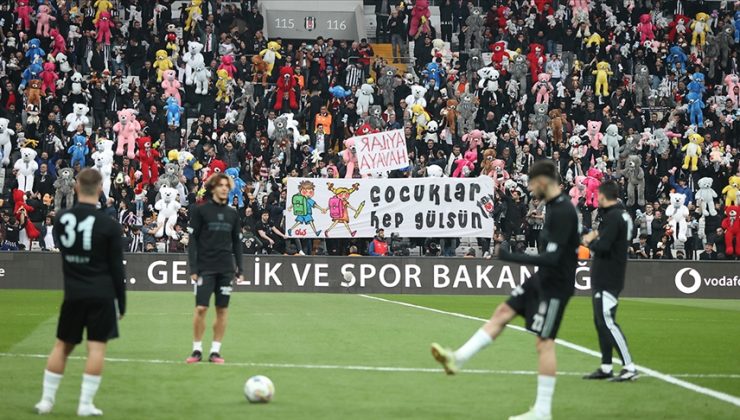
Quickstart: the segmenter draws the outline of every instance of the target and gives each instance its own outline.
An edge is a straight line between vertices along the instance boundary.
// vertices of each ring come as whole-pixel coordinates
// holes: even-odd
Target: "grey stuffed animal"
[[[647,105],[647,100],[650,95],[650,75],[648,67],[643,64],[638,64],[636,67],[634,79],[635,102],[643,107]]]
[[[470,7],[470,15],[466,18],[465,24],[468,28],[465,36],[466,50],[468,51],[474,48],[482,49],[483,41],[483,34],[485,22],[482,12],[482,8],[478,7]]]
[[[460,97],[460,103],[457,105],[458,119],[457,118],[458,126],[457,134],[460,135],[466,134],[474,129],[474,123],[476,115],[478,111],[478,105],[476,104],[474,96],[470,93],[463,93]]]
[[[645,181],[644,172],[641,166],[642,161],[639,155],[633,155],[628,156],[626,167],[624,173],[627,179],[627,195],[628,193],[627,205],[632,207],[635,203],[635,196],[637,196],[637,204],[644,207],[645,203],[644,193],[645,187]]]
[[[468,51],[467,72],[468,81],[472,80],[474,74],[477,74],[477,72],[483,65],[483,61],[480,49],[475,48]]]
[[[638,133],[626,137],[626,141],[624,145],[620,146],[619,161],[619,169],[621,170],[625,169],[626,163],[629,156],[637,154],[638,146],[640,139],[640,134],[636,134]]]
[[[670,144],[670,140],[667,135],[664,129],[656,129],[653,134],[653,144],[650,146],[654,147],[655,152],[659,155],[662,155],[669,150]]]
[[[59,171],[59,175],[53,185],[56,191],[54,201],[55,206],[54,207],[55,212],[57,213],[63,208],[62,203],[65,203],[64,208],[72,208],[74,203],[74,188],[76,184],[74,177],[74,172],[72,168],[64,168]]]
[[[602,139],[602,143],[607,146],[608,156],[610,162],[616,162],[619,152],[619,143],[623,137],[618,134],[618,128],[616,124],[611,124],[606,128],[606,132]]]
[[[523,54],[518,54],[510,65],[511,79],[517,81],[519,85],[519,96],[521,97],[526,94],[527,84],[527,78],[528,66],[526,58]]]
[[[704,47],[704,63],[708,68],[707,74],[709,78],[714,78],[716,70],[716,63],[719,58],[720,54],[720,47],[717,42],[717,38],[713,34],[709,33],[707,37],[706,43]]]
[[[385,126],[384,122],[382,119],[382,109],[380,105],[371,105],[369,111],[368,122],[371,127],[376,130],[382,130]]]
[[[547,112],[548,106],[545,102],[540,104],[535,104],[534,107],[535,113],[530,115],[530,120],[533,122],[534,126],[538,131],[539,139],[543,140],[543,141],[547,139],[547,129],[549,125],[549,118]]]
[[[180,182],[180,178],[181,170],[179,165],[175,163],[167,163],[165,166],[164,171],[159,177],[155,185],[158,188],[163,187],[162,186],[176,189]]]
[[[383,98],[384,106],[386,106],[391,103],[393,103],[393,97],[395,85],[396,69],[391,66],[385,66],[381,71],[381,75],[378,79],[377,84],[380,92]]]
[[[729,24],[725,24],[717,36],[716,40],[719,47],[721,58],[721,63],[723,68],[727,66],[728,59],[730,51],[735,42],[734,39],[734,27]]]

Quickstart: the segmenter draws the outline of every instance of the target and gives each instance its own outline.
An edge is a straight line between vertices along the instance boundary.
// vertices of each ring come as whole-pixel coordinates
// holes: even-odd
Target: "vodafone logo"
[[[696,292],[700,288],[701,284],[701,277],[698,271],[692,268],[683,268],[676,273],[675,278],[675,284],[678,290],[685,294],[692,294]],[[686,284],[684,278],[688,277],[687,282]]]

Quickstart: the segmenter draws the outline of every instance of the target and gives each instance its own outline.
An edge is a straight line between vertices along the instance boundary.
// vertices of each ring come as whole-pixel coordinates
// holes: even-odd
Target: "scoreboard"
[[[265,31],[268,38],[280,37],[287,39],[313,39],[319,37],[349,40],[358,40],[366,37],[362,1],[277,1],[263,0],[261,4],[265,25]]]

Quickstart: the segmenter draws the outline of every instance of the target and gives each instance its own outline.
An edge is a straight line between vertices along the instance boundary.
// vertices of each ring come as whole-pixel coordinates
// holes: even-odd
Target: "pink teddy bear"
[[[420,26],[425,26],[428,30],[429,21],[431,14],[429,7],[429,0],[417,0],[414,6],[411,11],[411,18],[409,28],[409,34],[412,38],[416,35],[420,28]]]
[[[355,151],[355,142],[353,138],[348,138],[343,141],[345,148],[342,152],[342,157],[345,163],[346,171],[345,178],[353,178],[355,169],[357,167],[358,163],[357,157]]]
[[[532,93],[536,93],[536,103],[539,104],[544,103],[549,104],[550,93],[553,89],[551,82],[550,84],[551,75],[548,73],[540,73],[538,76],[538,81],[532,88]]]
[[[28,0],[18,0],[15,10],[19,20],[23,23],[23,26],[26,31],[30,31],[30,27],[31,15],[34,9],[28,4]]]
[[[737,74],[728,74],[724,80],[726,86],[727,92],[727,98],[732,102],[734,107],[738,107],[740,104],[740,82]]]
[[[175,70],[165,70],[163,74],[163,80],[161,86],[164,90],[165,95],[168,97],[175,97],[177,101],[178,105],[181,105],[181,97],[180,93],[181,83],[177,79]]]
[[[587,135],[590,140],[590,144],[593,149],[598,150],[602,140],[603,134],[599,132],[602,124],[601,121],[592,121],[588,120],[588,128]]]
[[[59,78],[56,72],[56,68],[54,63],[50,62],[46,62],[43,66],[43,70],[40,74],[41,79],[43,80],[42,91],[45,94],[47,90],[51,91],[52,95],[56,96],[56,83]]]
[[[504,160],[499,159],[495,159],[492,163],[492,170],[494,182],[495,187],[503,191],[506,181],[510,179],[510,177],[508,173],[505,169],[506,164]]]
[[[50,14],[51,10],[47,5],[43,4],[39,6],[36,18],[37,18],[36,32],[37,36],[41,36],[43,34],[44,37],[49,37],[50,26],[50,22],[56,20],[56,18]]]
[[[111,14],[108,12],[101,12],[99,20],[95,24],[97,31],[97,42],[100,43],[104,40],[106,45],[110,45],[111,33],[111,28],[113,25],[111,19]]]
[[[589,206],[594,208],[598,207],[597,193],[603,177],[603,173],[598,169],[592,166],[587,172],[587,178],[583,181],[586,187],[585,204]]]
[[[53,49],[51,53],[53,57],[60,53],[66,54],[67,50],[65,37],[59,33],[59,31],[55,28],[50,30],[50,34],[52,38],[52,45]]]
[[[141,125],[136,119],[134,110],[126,108],[117,112],[119,121],[113,126],[113,130],[117,133],[117,147],[116,154],[123,157],[124,147],[128,150],[126,154],[129,159],[134,159],[135,156],[134,151],[138,133],[141,129]]]
[[[456,167],[452,175],[454,177],[464,177],[466,176],[475,169],[475,165],[477,161],[477,151],[470,149],[465,152],[465,153],[463,158],[455,161]]]
[[[655,38],[654,30],[656,29],[655,25],[652,22],[652,18],[650,14],[642,14],[640,17],[640,22],[637,26],[637,29],[640,34],[641,38],[641,44],[644,44],[646,40],[654,40]]]
[[[577,207],[581,198],[586,196],[586,187],[585,183],[586,177],[584,176],[576,176],[574,186],[570,189],[569,194],[571,198],[572,204]]]
[[[483,133],[481,130],[475,129],[466,134],[464,134],[462,138],[463,142],[468,143],[468,150],[473,150],[477,153],[478,148],[482,145]]]

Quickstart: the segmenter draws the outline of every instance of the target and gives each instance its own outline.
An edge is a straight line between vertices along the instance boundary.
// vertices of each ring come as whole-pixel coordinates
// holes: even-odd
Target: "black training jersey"
[[[593,260],[591,268],[591,276],[594,289],[611,291],[615,293],[620,293],[624,286],[628,250],[632,237],[632,219],[620,202],[602,210],[602,220],[598,227],[599,236],[589,246],[593,254]]]
[[[543,291],[555,296],[564,297],[570,297],[574,294],[575,274],[577,263],[577,251],[580,244],[578,215],[568,196],[562,194],[546,203],[544,224],[539,236],[538,245],[539,255],[515,254],[504,251],[501,252],[501,259],[522,264],[537,265],[539,269],[538,273]]]
[[[242,247],[240,239],[240,224],[238,215],[235,209],[229,206],[218,204],[210,200],[203,204],[194,207],[191,213],[189,232],[190,236],[188,248],[190,272],[194,274],[235,272],[235,266],[237,273],[243,273],[242,260]]]
[[[73,208],[60,212],[55,220],[53,232],[62,256],[65,294],[65,300],[72,300],[88,298],[104,298],[117,299],[119,311],[122,316],[125,312],[125,276],[121,226],[117,221],[97,210],[95,206],[87,204],[78,204]]]

